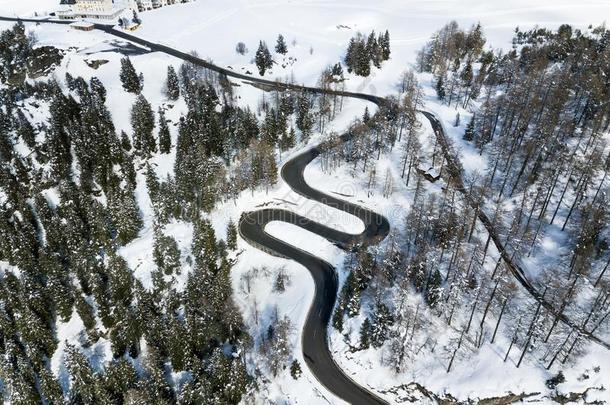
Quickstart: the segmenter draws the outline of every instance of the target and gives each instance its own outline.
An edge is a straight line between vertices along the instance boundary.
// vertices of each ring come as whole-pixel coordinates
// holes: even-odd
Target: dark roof
[[[76,4],[76,0],[60,0],[60,5],[72,5]]]

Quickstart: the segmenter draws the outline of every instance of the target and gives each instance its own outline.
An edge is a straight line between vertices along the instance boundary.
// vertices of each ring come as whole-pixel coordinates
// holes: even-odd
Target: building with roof
[[[125,11],[129,9],[137,9],[134,0],[60,0],[60,8],[57,12],[59,19],[89,19],[107,21],[115,20]]]

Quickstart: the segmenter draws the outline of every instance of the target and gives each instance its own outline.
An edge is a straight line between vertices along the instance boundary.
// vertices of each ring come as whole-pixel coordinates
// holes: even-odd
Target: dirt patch
[[[96,70],[103,65],[104,65],[110,62],[109,61],[104,59],[100,59],[96,60],[85,60],[85,63],[91,68]]]

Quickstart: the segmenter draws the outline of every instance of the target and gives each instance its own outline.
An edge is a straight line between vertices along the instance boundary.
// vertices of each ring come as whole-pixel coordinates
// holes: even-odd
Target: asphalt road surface
[[[327,329],[338,292],[338,283],[336,271],[330,264],[317,257],[267,234],[264,230],[266,224],[272,221],[281,221],[291,223],[321,236],[344,249],[350,249],[356,246],[363,247],[380,242],[388,233],[390,228],[387,219],[380,215],[356,205],[323,193],[309,186],[304,180],[303,173],[306,166],[320,154],[320,149],[315,147],[297,155],[282,167],[282,177],[294,191],[307,198],[336,208],[358,217],[365,225],[364,233],[354,236],[326,226],[285,210],[273,209],[264,209],[243,214],[239,224],[239,232],[244,239],[254,246],[270,254],[295,260],[308,269],[314,280],[316,290],[302,334],[304,358],[314,375],[327,389],[340,398],[352,404],[386,404],[383,400],[355,382],[340,369],[333,359],[327,344]],[[330,90],[293,84],[288,84],[249,76],[218,66],[192,55],[158,43],[151,42],[104,24],[95,24],[95,28],[114,36],[147,47],[152,51],[162,52],[221,74],[252,84],[266,86],[271,89],[304,91],[313,93],[337,95],[365,100],[380,105],[387,102],[384,98],[362,93]],[[512,274],[536,301],[565,324],[577,331],[579,335],[610,350],[610,345],[556,309],[529,281],[518,262],[504,247],[491,222],[482,210],[478,210],[479,218],[487,229]],[[449,170],[457,185],[458,190],[474,208],[475,203],[465,190],[460,166],[448,143],[445,132],[440,121],[430,112],[420,111],[430,122],[440,144]],[[21,19],[0,16],[0,21],[18,21],[55,24],[68,24],[72,22],[44,19]],[[340,139],[345,142],[350,136],[345,133]]]
[[[359,206],[323,193],[311,187],[306,183],[303,175],[305,167],[320,154],[320,148],[314,147],[294,157],[283,166],[281,172],[283,180],[297,193],[307,198],[346,212],[357,217],[365,223],[365,230],[359,235],[345,233],[286,210],[276,209],[265,209],[242,214],[239,225],[239,232],[246,241],[270,254],[294,260],[301,264],[310,272],[315,284],[315,294],[309,310],[302,334],[303,356],[309,368],[322,385],[338,397],[352,404],[384,404],[387,403],[356,383],[340,369],[333,359],[328,347],[327,330],[338,292],[338,282],[336,270],[330,264],[319,258],[266,233],[264,229],[267,223],[275,220],[293,224],[325,238],[343,249],[366,246],[377,243],[388,235],[390,227],[385,217]],[[345,141],[350,135],[346,135],[340,138]]]

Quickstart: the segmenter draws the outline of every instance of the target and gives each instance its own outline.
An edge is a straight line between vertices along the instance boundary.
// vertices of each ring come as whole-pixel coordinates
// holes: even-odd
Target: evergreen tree
[[[376,306],[376,310],[371,323],[371,343],[374,347],[378,348],[382,346],[385,341],[388,337],[389,332],[389,328],[393,323],[393,317],[389,309],[386,305],[382,303],[378,303]]]
[[[441,293],[441,289],[442,277],[437,268],[431,275],[427,286],[425,295],[426,301],[430,307],[435,307],[439,301]]]
[[[28,147],[33,149],[36,145],[36,131],[32,125],[23,113],[23,112],[20,108],[17,113],[17,120],[18,124],[17,131],[17,135]]]
[[[160,152],[166,154],[170,152],[171,148],[171,137],[169,127],[167,123],[163,109],[160,107],[158,112],[159,118],[159,148]]]
[[[331,72],[333,77],[338,79],[343,81],[344,77],[343,69],[340,63],[335,63],[332,68]]]
[[[153,250],[153,254],[156,265],[161,269],[162,269],[165,274],[170,275],[175,273],[179,273],[180,267],[180,251],[176,241],[173,237],[164,235],[161,231],[156,231],[155,236]]]
[[[348,69],[347,69],[350,74],[353,71],[356,64],[356,39],[352,36],[348,45],[345,57],[344,56],[344,61]]]
[[[160,183],[157,175],[155,170],[151,164],[148,161],[146,164],[146,184],[149,196],[153,202],[153,206],[158,200],[160,188]]]
[[[122,83],[124,89],[128,92],[138,94],[142,91],[142,84],[138,75],[129,58],[124,56],[121,61],[120,79]]]
[[[359,344],[361,349],[368,349],[370,346],[372,331],[372,327],[369,319],[367,316],[363,322],[360,329],[360,337]]]
[[[155,120],[154,113],[150,104],[142,95],[139,95],[134,104],[131,111],[131,123],[133,130],[133,147],[140,156],[145,157],[150,157],[151,153],[156,152],[157,148],[155,139],[153,135],[153,131],[155,126]]]
[[[298,380],[302,374],[302,370],[300,364],[298,360],[294,359],[291,365],[290,369],[290,373],[293,379]]]
[[[279,146],[281,151],[285,151],[290,149],[295,146],[296,142],[296,135],[295,131],[293,127],[292,126],[289,132],[283,131],[285,132],[283,132],[279,142]]]
[[[301,92],[298,97],[297,104],[296,125],[300,132],[301,130],[301,135],[302,141],[306,142],[309,138],[312,132],[314,123],[315,123],[312,111],[311,101],[309,95],[305,92]]]
[[[370,68],[371,54],[367,48],[367,44],[365,39],[360,34],[355,43],[354,55],[353,59],[354,61],[354,65],[353,69],[354,73],[360,76],[367,77],[370,75]]]
[[[369,34],[366,45],[366,52],[370,61],[372,61],[375,67],[380,68],[381,66],[382,57],[381,50],[377,41],[374,31]]]
[[[138,385],[138,375],[135,369],[130,362],[123,358],[110,362],[105,368],[102,383],[105,390],[114,404],[119,404],[128,403],[127,398],[131,390],[135,390]]]
[[[165,94],[168,99],[174,101],[178,99],[180,95],[180,88],[178,76],[173,66],[168,66],[167,76],[165,84]]]
[[[334,328],[340,332],[344,331],[343,330],[344,305],[343,304],[342,299],[341,299],[333,315],[333,318],[332,323]]]
[[[367,105],[365,108],[364,114],[363,112],[362,122],[366,124],[367,123],[369,122],[371,117],[370,118],[370,113]]]
[[[46,368],[42,368],[39,372],[40,388],[42,396],[48,404],[60,404],[64,402],[63,392],[59,383],[55,377],[52,372],[48,371]]]
[[[132,147],[132,145],[129,137],[125,131],[121,131],[121,147],[127,152],[131,151]]]
[[[102,82],[96,77],[92,77],[90,81],[90,86],[91,92],[94,96],[95,94],[95,99],[101,104],[105,103],[106,101],[107,91]]]
[[[87,301],[83,298],[81,294],[77,294],[75,302],[75,308],[84,325],[87,330],[92,330],[95,326],[95,317],[93,313],[93,310]]]
[[[120,244],[126,244],[136,238],[142,226],[142,220],[138,205],[132,190],[123,190],[116,188],[108,194],[108,207],[111,219],[114,229],[114,235]]]
[[[113,253],[110,257],[108,263],[108,289],[112,302],[118,305],[128,306],[133,301],[133,288],[134,280],[132,272],[127,263],[122,256]]]
[[[67,345],[66,350],[66,365],[70,375],[70,403],[91,404],[96,403],[98,399],[95,391],[98,391],[95,377],[92,369],[86,357],[75,347],[71,345]]]
[[[255,56],[255,62],[261,76],[265,76],[264,75],[266,71],[272,68],[273,64],[273,60],[271,55],[268,49],[266,44],[260,40],[258,49]]]
[[[382,37],[380,34],[379,42],[378,40],[380,46],[382,58],[384,61],[389,60],[391,52],[390,49],[390,37],[389,32],[390,31],[386,30]]]
[[[226,240],[228,249],[234,251],[237,247],[237,229],[235,223],[231,220],[230,220],[227,226],[227,240]]]
[[[475,115],[474,112],[465,131],[463,138],[466,141],[471,142],[474,140],[475,134]]]
[[[445,100],[446,95],[445,86],[445,79],[443,74],[442,74],[438,76],[437,81],[435,87],[438,99],[441,100]]]
[[[286,43],[282,34],[279,34],[277,40],[276,46],[275,47],[275,51],[280,54],[285,55],[288,51]]]

